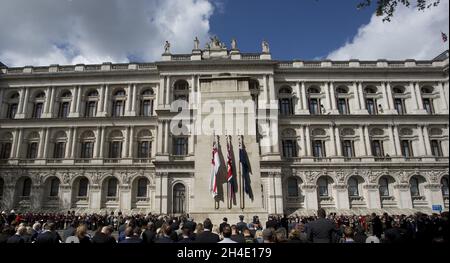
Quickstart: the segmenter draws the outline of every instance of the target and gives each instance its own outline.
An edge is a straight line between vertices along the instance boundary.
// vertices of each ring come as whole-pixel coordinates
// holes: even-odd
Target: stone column
[[[125,131],[124,129],[124,135],[123,133],[124,140],[122,152],[122,158],[127,158],[129,153],[129,131],[130,127],[126,127]]]
[[[411,82],[409,87],[411,95],[411,98],[413,106],[413,112],[417,112],[419,106],[418,105],[417,95],[415,91],[415,84],[412,82]]]
[[[336,144],[334,130],[334,126],[332,125],[330,125],[329,130],[330,138],[330,142],[331,144],[330,155],[328,156],[332,157],[336,156]]]
[[[161,107],[164,103],[164,98],[163,94],[164,94],[165,81],[165,77],[161,76],[160,79],[158,87],[157,85],[156,101],[156,105],[158,105],[158,108],[162,108]]]
[[[354,98],[355,98],[354,102],[355,112],[359,114],[361,110],[360,97],[358,90],[358,86],[356,82],[353,82],[353,86]]]
[[[268,87],[270,95],[271,104],[273,104],[272,108],[273,107],[276,105],[277,106],[278,106],[277,97],[276,99],[275,90],[275,85],[274,78],[273,74],[270,74],[268,78],[269,83]]]
[[[102,139],[101,137],[100,139],[101,133],[101,127],[97,127],[97,128],[94,132],[96,140],[95,139],[94,148],[93,158],[96,159],[98,158],[99,154],[99,150]]]
[[[315,213],[316,213],[319,207],[318,201],[317,186],[313,184],[304,184],[303,186],[302,184],[302,189],[305,199],[304,203],[305,207],[305,209],[310,210],[311,210]]]
[[[394,134],[395,147],[397,154],[397,156],[401,155],[401,149],[399,133],[398,129],[398,125],[395,125],[393,126]]]
[[[388,125],[388,130],[389,140],[391,143],[392,144],[392,148],[393,152],[391,153],[393,157],[394,156],[398,156],[398,149],[396,143],[396,139],[394,137],[393,129],[393,125]]]
[[[394,187],[395,191],[395,198],[397,201],[398,205],[400,209],[411,209],[413,208],[412,203],[412,199],[411,197],[409,184],[405,183],[400,183],[402,184],[396,184]]]
[[[360,82],[358,83],[358,87],[360,99],[361,111],[363,112],[361,113],[368,114],[367,107],[366,109],[366,104],[364,96],[363,88],[362,87],[362,83]]]
[[[105,88],[104,102],[103,111],[103,116],[110,116],[110,112],[111,110],[109,109],[110,101],[110,86],[108,85],[106,85]]]
[[[156,179],[155,200],[155,210],[160,214],[167,214],[168,210],[168,173],[166,172],[157,172],[156,175]]]
[[[46,97],[45,95],[45,97],[43,113],[43,117],[47,117],[47,116],[49,112],[49,108],[51,96],[52,91],[51,87],[47,87],[46,91],[45,92]]]
[[[423,125],[423,132],[425,147],[426,156],[432,156],[431,145],[429,136],[428,127],[426,124],[424,127]]]
[[[385,82],[382,82],[381,85],[382,94],[383,98],[383,103],[384,103],[383,108],[383,112],[385,115],[387,111],[388,112],[390,108],[389,109],[388,95],[386,91],[386,86]]]
[[[307,96],[306,91],[305,82],[302,82],[301,85],[301,90],[302,106],[302,110],[303,110],[305,114],[309,114],[309,106],[307,100]]]
[[[301,111],[303,107],[302,106],[302,96],[300,87],[300,83],[298,82],[296,82],[295,89],[295,91],[297,95],[297,102],[295,108],[295,114],[300,114]]]
[[[48,109],[47,118],[51,118],[55,115],[54,112],[54,106],[55,102],[54,102],[56,94],[56,90],[55,87],[51,87],[50,90],[51,91],[50,94],[49,106]]]
[[[16,118],[20,118],[22,119],[27,117],[28,108],[29,100],[29,87],[27,87],[23,89],[25,89],[25,93],[24,93],[23,98],[21,98],[22,104],[22,108],[21,113],[16,115]],[[23,94],[22,92],[21,95]]]
[[[102,195],[101,190],[101,186],[98,184],[90,184],[89,187],[89,207],[90,209],[99,210],[101,207]]]
[[[168,121],[164,121],[164,152],[165,154],[169,154],[169,123]]]
[[[427,152],[425,144],[423,131],[422,128],[423,127],[422,125],[418,125],[417,127],[419,140],[420,147],[419,148],[419,156],[424,156],[428,155]]]
[[[106,127],[103,127],[102,125],[101,130],[101,134],[99,139],[98,140],[100,145],[99,150],[99,158],[103,159],[104,157],[105,159],[104,153],[104,149],[105,137]]]
[[[125,185],[120,185],[119,188],[119,195],[120,205],[120,209],[126,211],[130,211],[132,208],[132,196],[131,185],[127,184]]]
[[[25,96],[26,90],[28,88],[23,87],[22,89],[21,87],[19,94],[19,98],[18,111],[16,115],[17,116],[18,114],[22,114],[23,112],[23,108],[25,100]]]
[[[326,99],[327,102],[325,106],[326,108],[325,107],[326,111],[326,113],[327,115],[330,111],[331,113],[332,108],[330,95],[329,86],[327,82],[324,82],[322,86],[322,90],[325,91]]]
[[[298,156],[301,157],[307,156],[306,141],[305,135],[304,126],[300,126],[300,127],[297,132],[300,136],[299,139],[300,144],[299,142],[300,149],[299,154]]]
[[[282,190],[281,173],[277,172],[271,172],[269,180],[270,180],[269,187],[270,185],[269,192],[269,213],[274,214],[282,214],[284,209],[283,204],[283,194]]]
[[[350,209],[349,197],[348,192],[347,185],[345,184],[335,184],[333,188],[334,195],[335,199],[335,205],[337,209]]]
[[[359,128],[360,139],[359,141],[360,147],[362,151],[362,155],[364,156],[368,156],[367,146],[365,142],[364,133],[364,126],[360,125]]]
[[[366,204],[368,209],[381,209],[381,203],[379,190],[379,186],[376,184],[367,184],[363,186],[364,197],[366,202]]]
[[[137,115],[136,106],[137,98],[138,100],[137,88],[136,84],[133,84],[132,89],[132,93],[131,110],[130,116],[135,116]]]
[[[422,97],[419,85],[419,83],[415,83],[415,89],[417,100],[419,112],[420,110],[423,114],[424,109]]]
[[[337,156],[341,156],[343,155],[342,153],[341,140],[340,135],[340,131],[339,127],[335,127],[335,131],[337,152]]]
[[[67,139],[68,139],[66,144],[65,153],[65,159],[70,159],[71,157],[71,150],[73,138],[73,127],[70,127],[68,130],[68,134]]]
[[[194,132],[192,132],[189,134],[188,143],[188,154],[191,156],[195,155],[194,154]]]
[[[107,85],[101,85],[100,89],[99,96],[98,106],[97,113],[103,113],[104,111],[104,105],[105,97],[104,99],[105,93],[105,86]]]
[[[45,136],[46,130],[42,129],[39,132],[39,141],[38,152],[37,159],[39,159],[43,158],[43,151],[45,144]]]
[[[339,114],[339,112],[337,108],[336,98],[335,91],[334,83],[332,82],[330,82],[329,85],[330,96],[331,102],[331,114]]]
[[[171,77],[169,76],[167,76],[166,85],[166,91],[165,96],[166,94],[165,101],[165,105],[168,106],[170,105],[171,89]]]
[[[45,159],[48,158],[48,148],[50,143],[49,142],[50,130],[51,129],[47,128],[45,130],[45,135],[44,146],[42,159],[43,158]]]
[[[163,122],[161,121],[158,122],[157,135],[157,153],[163,153],[163,135],[162,137],[163,131]]]
[[[68,184],[63,184],[63,182],[60,186],[60,191],[59,196],[61,200],[62,206],[62,208],[67,210],[71,208],[72,194],[72,190],[71,192],[72,187]]]
[[[125,110],[125,116],[130,116],[131,114],[132,95],[132,84],[129,83],[125,89],[126,93]]]
[[[398,112],[395,109],[393,97],[391,83],[389,82],[387,82],[386,85],[388,99],[389,105],[389,109],[391,114],[396,113]]]
[[[7,180],[5,180],[3,197],[0,203],[1,204],[3,209],[5,209],[9,210],[14,208],[15,204],[14,205],[15,197],[15,184],[14,184],[11,182],[8,183]]]
[[[306,143],[307,155],[307,156],[311,156],[313,155],[312,152],[312,145],[310,137],[310,129],[309,125],[306,125],[305,128]]]
[[[80,106],[82,99],[82,87],[80,86],[78,86],[77,91],[78,91],[76,103],[76,107],[74,117],[79,117],[81,114],[81,104]]]
[[[21,129],[16,129],[14,133],[14,143],[12,147],[13,150],[12,153],[13,158],[19,158],[20,156],[20,150],[22,143],[22,131],[23,129],[19,128]]]
[[[77,86],[74,86],[72,89],[71,94],[72,92],[72,99],[70,103],[70,112],[69,117],[75,117],[74,115],[76,111],[77,97],[78,99],[77,92]]]
[[[73,131],[73,136],[71,150],[71,158],[75,159],[78,157],[76,156],[77,150],[78,141],[77,138],[77,130],[78,132],[77,128],[74,128]]]
[[[133,158],[134,158],[134,148],[135,144],[134,137],[134,131],[135,127],[133,126],[130,127],[129,142],[129,148],[128,157]]]
[[[269,91],[268,84],[268,76],[266,75],[264,75],[263,80],[264,88],[264,92],[262,93],[264,93],[266,105],[269,105],[270,101]]]
[[[370,135],[369,134],[369,127],[366,125],[364,128],[364,135],[366,143],[367,155],[372,156]]]

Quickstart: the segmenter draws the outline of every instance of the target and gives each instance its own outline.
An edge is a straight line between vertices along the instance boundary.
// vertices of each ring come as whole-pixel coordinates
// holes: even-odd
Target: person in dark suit
[[[193,240],[191,238],[191,233],[190,228],[184,225],[183,225],[182,229],[182,233],[181,238],[178,242],[179,243],[193,243]]]
[[[203,232],[197,235],[196,239],[196,243],[218,243],[220,240],[219,236],[216,234],[211,232],[213,225],[210,219],[206,219],[203,224],[204,230]]]
[[[14,235],[9,238],[8,239],[6,243],[11,244],[20,244],[25,243],[24,235],[26,231],[26,227],[24,226],[20,226],[17,230],[17,231]]]
[[[268,221],[266,223],[266,229],[273,228],[273,229],[277,229],[278,227],[278,223],[273,216],[269,216]]]
[[[188,218],[184,225],[190,229],[191,233],[194,233],[195,229],[196,229],[197,225],[193,220],[192,218]]]
[[[380,218],[374,213],[373,212],[371,216],[372,230],[374,235],[381,239],[381,237],[383,230],[382,222]]]
[[[239,233],[242,233],[244,228],[247,227],[247,223],[244,222],[244,216],[242,215],[239,216],[239,221],[236,225],[237,229],[238,229]]]
[[[111,226],[106,226],[102,227],[101,231],[96,232],[94,236],[91,241],[92,243],[99,244],[113,244],[117,243],[115,239],[112,235],[113,229]]]
[[[140,231],[139,227],[135,227],[134,229],[131,227],[127,227],[125,230],[125,236],[127,237],[118,243],[125,244],[131,244],[142,243],[142,239],[140,239]]]
[[[229,227],[228,221],[227,223],[228,219],[225,217],[224,216],[223,221],[219,226],[219,229],[220,233],[223,233],[223,228],[228,225]]]
[[[155,243],[156,235],[156,230],[154,224],[151,222],[150,222],[145,226],[145,230],[142,235],[143,243],[149,244],[154,243]]]
[[[317,213],[319,218],[316,220],[308,224],[308,238],[311,242],[316,243],[331,243],[333,240],[333,236],[336,231],[337,231],[335,227],[334,222],[328,219],[326,219],[326,213],[324,209],[320,208]]]
[[[35,244],[57,244],[62,242],[60,235],[56,232],[55,225],[53,222],[47,222],[44,227],[44,231],[37,236]]]

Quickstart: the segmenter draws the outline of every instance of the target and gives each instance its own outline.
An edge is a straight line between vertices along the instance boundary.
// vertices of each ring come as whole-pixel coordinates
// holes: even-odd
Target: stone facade
[[[220,218],[225,214],[265,217],[269,214],[310,214],[319,207],[339,213],[360,213],[388,211],[392,213],[431,212],[432,205],[440,205],[448,211],[449,92],[448,69],[448,52],[431,61],[375,61],[273,61],[266,41],[260,54],[245,54],[240,52],[234,40],[231,51],[215,37],[203,50],[196,40],[192,54],[176,55],[170,53],[170,44],[166,45],[161,62],[147,63],[85,65],[11,68],[2,67],[0,77],[0,196],[2,209],[33,210],[55,210],[149,212],[168,214],[188,213],[200,217]],[[251,184],[253,198],[239,190],[235,202],[227,204],[225,180],[219,180],[222,196],[215,201],[209,193],[212,144],[216,136],[190,132],[180,136],[172,134],[171,122],[177,113],[170,110],[174,100],[185,100],[189,106],[187,123],[212,117],[199,112],[208,100],[216,100],[225,110],[217,118],[232,114],[224,104],[229,99],[254,100],[257,111],[241,113],[245,124],[257,120],[256,112],[274,110],[278,113],[263,120],[276,127],[277,141],[271,145],[262,145],[261,140],[274,134],[243,135],[251,169]],[[237,165],[239,153],[238,136],[226,129],[234,124],[226,120],[218,134],[221,156],[227,158],[226,135],[232,135],[233,154]],[[235,176],[240,180],[240,169],[236,166]]]

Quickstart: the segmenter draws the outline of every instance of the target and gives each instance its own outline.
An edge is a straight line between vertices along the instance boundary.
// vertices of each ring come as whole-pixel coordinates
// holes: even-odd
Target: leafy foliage
[[[376,16],[384,16],[383,22],[387,21],[390,22],[399,4],[404,6],[409,7],[415,2],[416,7],[418,11],[420,11],[431,8],[431,7],[435,7],[439,5],[441,0],[376,0]],[[358,9],[365,8],[371,6],[374,1],[372,0],[365,0],[358,5]]]

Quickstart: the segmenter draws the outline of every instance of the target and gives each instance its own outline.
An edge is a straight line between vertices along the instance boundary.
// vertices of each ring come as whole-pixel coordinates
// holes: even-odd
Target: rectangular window
[[[31,117],[36,118],[41,118],[43,109],[43,103],[35,103],[33,112],[33,116]]]
[[[428,114],[432,114],[434,113],[434,109],[432,99],[430,98],[423,98],[423,106],[426,111]]]
[[[122,146],[122,142],[118,141],[114,141],[110,143],[110,149],[109,158],[116,159],[121,158]]]
[[[150,158],[150,155],[151,143],[147,141],[143,141],[139,143],[138,152],[138,158],[144,159],[146,158]]]
[[[28,144],[27,154],[27,158],[30,159],[36,159],[37,157],[38,147],[38,143],[36,142],[32,142]]]
[[[314,115],[318,115],[321,114],[320,101],[320,100],[316,98],[313,98],[309,99],[309,104],[310,114]]]
[[[375,100],[372,98],[368,98],[370,99],[366,99],[366,107],[368,111],[369,114],[371,115],[375,115],[379,112],[378,111]]]
[[[401,143],[402,156],[405,158],[409,158],[413,157],[413,155],[411,141],[407,140],[402,140]]]
[[[52,181],[51,179],[50,192],[50,197],[54,197],[58,196],[59,188],[59,183],[58,179],[53,179]]]
[[[343,98],[339,98],[337,102],[338,102],[338,109],[340,114],[345,115],[349,114],[349,110],[348,103],[347,99]]]
[[[174,141],[174,155],[179,156],[186,156],[188,152],[188,142],[187,138],[183,137],[179,138],[175,138]]]
[[[113,106],[112,116],[115,117],[119,117],[124,115],[124,101],[120,100],[116,100],[118,101],[114,101]]]
[[[141,103],[141,116],[147,116],[145,117],[152,116],[153,108],[153,100],[143,100]]]
[[[383,145],[381,141],[377,140],[373,140],[372,143],[372,155],[375,157],[384,157]]]
[[[18,109],[18,104],[16,103],[12,103],[14,104],[10,104],[8,108],[7,117],[10,119],[14,119]]]
[[[292,115],[293,113],[292,104],[292,100],[288,98],[283,98],[279,100],[280,114],[283,115]]]
[[[95,117],[96,113],[97,103],[96,101],[88,101],[87,103],[86,101],[86,106],[85,117]]]
[[[56,144],[55,142],[54,154],[54,158],[57,159],[63,159],[65,155],[65,142],[57,142]]]
[[[442,157],[443,155],[442,149],[441,146],[441,142],[438,140],[432,140],[430,141],[432,154],[435,157]]]
[[[355,157],[354,148],[353,146],[354,142],[350,140],[344,140],[342,143],[342,151],[345,158],[350,158]]]
[[[7,142],[8,143],[4,143],[0,144],[0,159],[9,159],[10,157],[12,145],[11,143]]]
[[[316,141],[313,141],[313,153],[314,157],[318,158],[322,158],[326,157],[325,146],[325,141],[318,140],[314,140]]]
[[[288,158],[297,157],[296,142],[293,140],[283,140],[282,142],[283,152],[283,156]]]
[[[81,153],[81,158],[85,159],[89,159],[93,158],[93,149],[94,143],[92,142],[84,142],[83,144],[82,142]]]
[[[400,98],[395,98],[394,101],[394,106],[399,115],[403,115],[406,114],[406,113],[404,105],[404,100]]]
[[[60,118],[67,118],[69,114],[69,102],[62,102],[59,107],[58,116]]]

